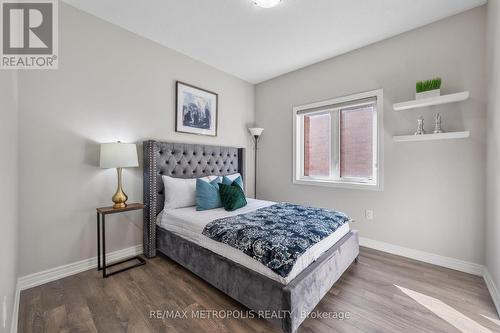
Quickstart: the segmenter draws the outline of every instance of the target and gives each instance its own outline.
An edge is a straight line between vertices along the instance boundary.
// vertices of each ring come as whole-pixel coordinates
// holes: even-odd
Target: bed
[[[239,173],[244,177],[244,149],[239,148],[151,141],[144,141],[144,254],[151,259],[159,252],[175,261],[215,287],[255,312],[267,311],[276,315],[267,319],[287,333],[294,333],[305,318],[304,314],[312,311],[345,270],[355,261],[359,253],[359,242],[357,232],[349,229],[347,223],[333,233],[310,248],[300,256],[287,276],[281,276],[264,265],[234,248],[206,237],[202,233],[207,224],[218,219],[247,213],[273,206],[273,202],[248,199],[248,205],[234,212],[227,212],[222,209],[198,212],[192,206],[163,212],[164,194],[162,175],[178,178],[195,178],[209,176],[221,176]]]

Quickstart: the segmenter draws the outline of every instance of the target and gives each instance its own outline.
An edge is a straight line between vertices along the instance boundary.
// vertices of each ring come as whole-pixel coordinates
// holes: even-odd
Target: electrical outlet
[[[4,330],[6,328],[7,320],[7,296],[5,296],[3,297],[2,308],[2,320]]]
[[[365,219],[369,220],[373,220],[374,216],[374,214],[373,210],[369,209],[366,209],[365,212]]]

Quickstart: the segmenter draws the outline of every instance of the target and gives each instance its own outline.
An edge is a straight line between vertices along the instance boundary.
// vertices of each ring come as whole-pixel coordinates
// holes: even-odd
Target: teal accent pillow
[[[241,189],[244,189],[243,184],[243,182],[241,176],[239,176],[233,181],[231,181],[228,177],[224,176],[222,180],[222,183],[226,185],[233,185],[231,184],[235,183],[240,186]]]
[[[216,179],[210,182],[205,181],[201,179],[196,179],[196,210],[201,211],[213,209],[222,207],[221,198],[219,192],[219,185],[221,182],[221,178],[217,177]]]
[[[247,202],[242,188],[235,182],[230,185],[219,183],[219,191],[221,200],[223,206],[226,211],[233,211],[237,209],[241,208],[247,205]]]

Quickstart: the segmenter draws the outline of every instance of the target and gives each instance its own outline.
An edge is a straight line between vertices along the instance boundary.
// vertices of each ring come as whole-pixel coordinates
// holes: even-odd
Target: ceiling
[[[249,0],[151,0],[147,1],[127,0],[64,0],[65,2],[105,20],[252,83],[258,83],[280,75],[396,35],[484,4],[487,0],[283,0],[282,4],[269,10],[257,7]]]

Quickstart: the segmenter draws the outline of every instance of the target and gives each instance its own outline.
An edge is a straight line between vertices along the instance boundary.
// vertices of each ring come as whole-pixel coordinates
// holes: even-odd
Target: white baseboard
[[[495,306],[498,313],[500,317],[500,294],[498,289],[491,275],[486,267],[484,267],[483,276],[484,279]]]
[[[387,243],[366,238],[360,237],[360,245],[366,247],[385,252],[405,257],[440,266],[484,277],[485,282],[495,306],[498,314],[500,317],[500,292],[487,268],[483,265],[443,256],[418,250],[416,250]]]
[[[19,285],[17,282],[15,292],[14,299],[11,323],[11,327],[10,332],[13,333],[17,333],[18,321],[19,304],[20,298],[20,290]]]
[[[72,275],[91,269],[96,268],[97,264],[97,257],[86,259],[77,262],[64,265],[43,271],[21,277],[18,279],[18,283],[20,290],[24,290]],[[106,255],[106,261],[111,262],[143,253],[143,245],[139,245],[112,252]]]
[[[14,302],[11,329],[11,333],[17,333],[17,327],[19,306],[20,294],[21,291],[69,276],[91,269],[95,269],[97,265],[97,257],[94,257],[76,262],[35,273],[18,278]],[[128,257],[138,255],[143,253],[143,245],[142,244],[108,253],[106,256],[106,261],[111,262],[127,258]]]
[[[366,238],[360,237],[360,245],[363,246],[381,251],[397,255],[413,259],[440,266],[464,272],[480,276],[482,276],[484,271],[484,266],[482,265],[453,258],[443,256],[431,253],[399,246]]]
[[[441,266],[476,275],[483,276],[497,310],[500,316],[500,294],[488,270],[482,265],[426,252],[403,247],[366,238],[360,237],[360,245],[370,248],[389,253]],[[11,333],[17,333],[17,327],[19,303],[20,291],[50,282],[91,269],[95,269],[97,262],[97,256],[66,265],[21,277],[18,280],[16,291],[12,320]],[[135,255],[142,254],[143,248],[143,244],[113,252],[107,254],[106,259],[111,262]]]

